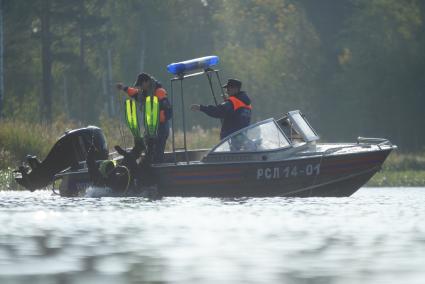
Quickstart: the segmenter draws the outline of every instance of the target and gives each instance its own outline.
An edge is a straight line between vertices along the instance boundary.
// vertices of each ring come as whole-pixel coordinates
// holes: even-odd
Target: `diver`
[[[117,165],[116,161],[112,160],[106,160],[96,161],[95,156],[96,151],[97,151],[95,147],[90,147],[87,154],[87,158],[86,162],[90,179],[94,186],[105,187],[112,188],[113,192],[120,193],[126,193],[128,190],[131,182],[131,178],[130,171],[126,166],[121,165]]]
[[[222,127],[220,133],[220,139],[223,139],[232,133],[249,125],[250,123],[252,107],[251,105],[251,101],[245,91],[241,91],[242,82],[236,79],[229,79],[226,85],[222,87],[226,89],[226,93],[230,96],[225,101],[217,106],[209,105],[206,106],[202,105],[194,104],[190,107],[192,111],[199,111],[203,112],[209,116],[214,118],[218,118],[222,119]]]
[[[94,146],[89,149],[86,161],[90,178],[95,186],[102,186],[110,187],[115,193],[126,193],[130,191],[140,191],[144,187],[155,185],[155,181],[151,165],[142,154],[146,149],[143,138],[135,138],[134,145],[131,150],[125,150],[117,145],[114,148],[119,154],[123,156],[123,159],[119,165],[113,160],[103,160],[96,162],[95,155],[96,150]]]
[[[134,98],[139,101],[141,107],[144,111],[145,119],[148,114],[150,104],[147,104],[148,100],[150,102],[152,96],[156,97],[159,105],[159,125],[155,127],[155,130],[150,133],[145,134],[148,149],[149,157],[152,155],[151,159],[153,163],[161,163],[164,159],[164,153],[167,137],[168,139],[170,126],[169,121],[172,116],[172,108],[167,96],[167,92],[158,81],[157,81],[150,75],[146,73],[139,74],[133,87],[125,86],[121,83],[116,84],[117,89],[126,92],[129,96]],[[145,130],[149,132],[150,128],[145,126]]]
[[[144,142],[143,138],[135,138],[135,143],[134,147],[130,150],[124,150],[118,145],[114,147],[117,152],[118,153],[123,156],[122,165],[126,166],[130,170],[131,180],[132,180],[131,184],[136,188],[154,185],[155,181],[151,165],[147,158],[146,151],[146,146]],[[142,156],[142,152],[146,152],[144,156]]]

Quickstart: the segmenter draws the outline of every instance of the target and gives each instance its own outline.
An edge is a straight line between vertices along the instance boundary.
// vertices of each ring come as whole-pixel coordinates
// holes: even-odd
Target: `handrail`
[[[183,129],[183,148],[185,153],[186,163],[189,164],[189,161],[186,137],[186,125],[185,108],[184,95],[183,80],[186,79],[198,76],[205,74],[208,80],[213,98],[216,105],[218,104],[215,96],[214,89],[211,82],[212,76],[210,76],[211,73],[215,73],[221,89],[220,78],[218,74],[219,70],[215,69],[207,68],[200,72],[186,74],[182,73],[177,75],[170,79],[171,97],[171,103],[174,108],[174,94],[173,83],[180,80],[180,94],[181,106]],[[174,163],[177,164],[177,160],[175,140],[175,129],[174,118],[172,118],[171,124],[172,138],[172,145],[174,156]],[[223,96],[223,90],[222,93]]]
[[[380,138],[364,137],[358,137],[357,140],[358,144],[362,143],[375,144],[377,143],[378,144],[385,142],[389,142],[389,140],[384,138]]]
[[[379,147],[380,150],[381,148],[381,146],[387,145],[393,148],[397,148],[397,146],[392,144],[388,139],[384,138],[380,138],[364,137],[358,137],[357,140],[357,144],[366,144],[375,145]]]

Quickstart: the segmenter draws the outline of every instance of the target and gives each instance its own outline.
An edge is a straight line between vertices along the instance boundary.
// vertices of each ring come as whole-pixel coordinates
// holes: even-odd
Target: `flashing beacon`
[[[179,75],[192,71],[200,69],[206,69],[213,66],[218,64],[219,60],[219,56],[211,55],[213,56],[208,56],[189,60],[181,62],[169,64],[167,67],[168,72],[173,74],[175,75]]]

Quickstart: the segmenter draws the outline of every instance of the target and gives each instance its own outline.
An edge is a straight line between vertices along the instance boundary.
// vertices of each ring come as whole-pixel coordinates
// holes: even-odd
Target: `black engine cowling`
[[[100,128],[92,126],[68,131],[62,136],[58,140],[52,148],[46,158],[41,162],[34,156],[27,156],[27,161],[31,168],[31,171],[26,167],[21,166],[16,172],[21,173],[21,177],[15,178],[18,183],[28,189],[33,190],[43,188],[52,182],[55,175],[61,171],[70,167],[75,168],[79,168],[79,162],[86,160],[88,150],[92,147],[97,148],[95,160],[103,160],[107,159],[109,154],[105,136]]]

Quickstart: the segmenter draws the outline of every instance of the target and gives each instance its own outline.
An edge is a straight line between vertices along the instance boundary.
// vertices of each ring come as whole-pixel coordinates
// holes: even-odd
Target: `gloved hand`
[[[199,111],[200,109],[200,105],[198,104],[192,104],[191,106],[191,110],[194,111]]]
[[[120,147],[119,145],[115,145],[114,147],[118,154],[119,154],[125,157],[127,154],[128,156],[128,152]]]
[[[122,83],[116,83],[116,88],[119,90],[123,90],[124,87]]]

